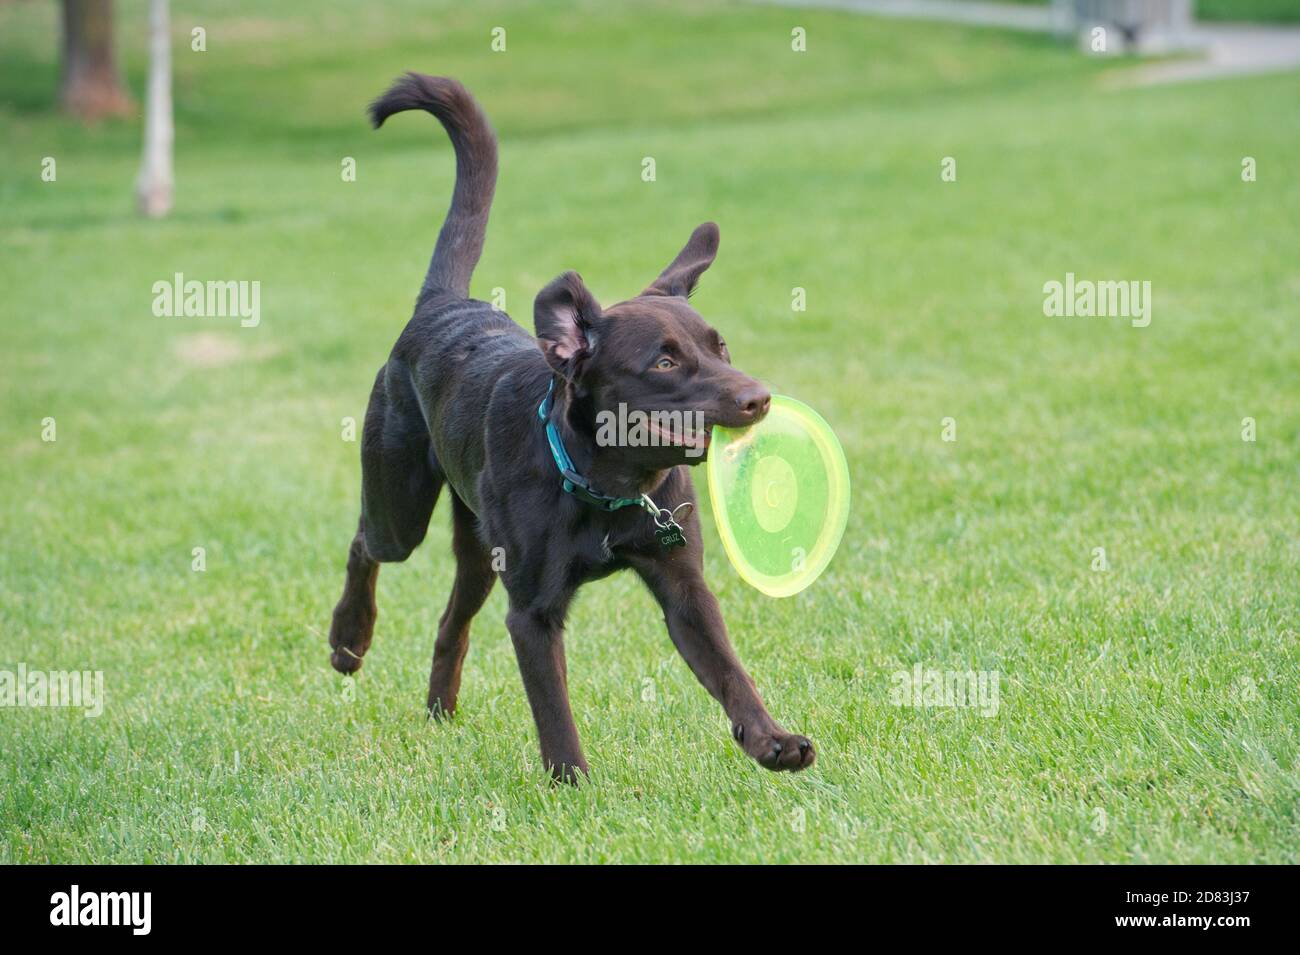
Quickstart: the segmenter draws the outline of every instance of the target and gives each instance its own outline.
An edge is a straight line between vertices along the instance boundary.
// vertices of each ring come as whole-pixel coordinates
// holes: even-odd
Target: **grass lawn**
[[[1293,22],[1300,21],[1300,0],[1194,0],[1193,6],[1196,18],[1211,21],[1216,20],[1262,22]]]
[[[161,224],[137,220],[130,201],[140,142],[136,122],[83,129],[54,116],[56,5],[0,5],[0,373],[4,382],[0,437],[0,669],[103,670],[107,705],[97,720],[63,708],[0,709],[0,861],[517,861],[1296,862],[1300,843],[1300,455],[1297,74],[1102,93],[1098,64],[1044,38],[777,7],[566,4],[283,3],[240,1],[211,12],[175,5],[178,209]],[[403,68],[458,75],[480,96],[502,139],[501,183],[474,294],[504,288],[508,311],[530,326],[532,295],[557,272],[576,267],[606,304],[642,289],[705,218],[720,222],[722,250],[693,301],[725,333],[737,365],[816,407],[838,431],[851,464],[855,505],[839,555],[811,590],[779,602],[747,588],[727,564],[708,516],[708,569],[739,651],[777,719],[818,743],[817,766],[793,777],[760,770],[730,741],[724,717],[674,652],[652,599],[626,574],[583,589],[568,624],[570,690],[593,778],[578,792],[546,784],[497,589],[476,623],[455,724],[427,723],[423,706],[433,634],[453,577],[446,509],[409,563],[382,569],[375,644],[354,683],[329,669],[325,637],[358,507],[358,445],[341,439],[341,419],[362,416],[372,377],[407,318],[448,198],[454,168],[444,135],[429,116],[406,115],[371,133],[362,106]],[[152,284],[174,274],[261,282],[261,320],[154,318]],[[1152,282],[1153,322],[1043,316],[1043,284],[1066,276]],[[998,673],[999,711],[892,705],[893,674],[916,667]],[[132,88],[142,88],[143,4],[123,2],[117,12]],[[191,26],[207,28],[207,53],[187,49]],[[790,52],[791,26],[807,28],[807,53]],[[507,52],[490,52],[491,27],[507,27]],[[957,182],[940,181],[942,157],[957,158]],[[1258,182],[1241,181],[1242,157],[1256,158]],[[793,287],[807,289],[807,312],[791,311]],[[40,180],[45,156],[57,159],[57,182]],[[356,158],[357,181],[341,180],[342,158]],[[656,158],[657,181],[641,181],[644,156]]]
[[[1193,0],[1194,17],[1204,21],[1225,21],[1268,22],[1284,23],[1300,21],[1300,0]],[[1053,0],[1009,0],[1014,2],[1032,5],[1048,5]]]

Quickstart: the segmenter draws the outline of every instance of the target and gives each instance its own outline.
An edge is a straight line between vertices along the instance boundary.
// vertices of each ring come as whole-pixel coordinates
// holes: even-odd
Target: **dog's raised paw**
[[[330,663],[335,670],[344,674],[352,674],[361,668],[364,659],[356,655],[346,647],[341,646],[330,654]]]
[[[375,618],[373,612],[357,612],[349,608],[342,607],[335,610],[329,638],[331,648],[330,663],[335,670],[344,674],[354,673],[361,668],[364,654],[369,646]]]
[[[807,737],[778,730],[771,732],[751,731],[747,733],[744,726],[737,724],[733,728],[733,736],[753,759],[765,768],[774,771],[799,771],[812,765],[816,757],[815,747]]]

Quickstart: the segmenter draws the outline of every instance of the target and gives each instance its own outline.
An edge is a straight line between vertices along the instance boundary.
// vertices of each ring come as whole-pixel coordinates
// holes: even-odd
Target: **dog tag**
[[[674,547],[684,547],[687,543],[681,527],[675,521],[671,521],[665,526],[656,529],[656,536],[661,546],[666,550],[670,550]]]

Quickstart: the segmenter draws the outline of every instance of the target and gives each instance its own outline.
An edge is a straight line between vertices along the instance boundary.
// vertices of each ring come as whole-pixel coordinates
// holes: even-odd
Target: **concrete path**
[[[1108,82],[1118,85],[1146,85],[1300,69],[1300,28],[1249,24],[1212,24],[1198,23],[1190,33],[1190,43],[1201,52],[1195,57],[1142,65],[1113,74]]]
[[[1145,85],[1216,78],[1226,76],[1300,69],[1300,27],[1237,23],[1199,23],[1180,39],[1180,46],[1192,53],[1186,58],[1146,64],[1111,74],[1106,82],[1111,85]],[[1056,32],[1063,27],[1053,6],[959,0],[760,0],[785,6],[839,9],[877,16],[944,21],[1033,32]]]
[[[761,0],[778,5],[817,8],[835,8],[879,16],[915,19],[928,19],[1035,32],[1049,31],[1057,26],[1052,6],[960,0]]]

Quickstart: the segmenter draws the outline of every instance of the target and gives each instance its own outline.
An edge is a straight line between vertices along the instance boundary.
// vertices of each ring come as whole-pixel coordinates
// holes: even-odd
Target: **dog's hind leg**
[[[347,573],[343,594],[333,613],[329,638],[331,649],[331,665],[341,673],[353,673],[361,667],[363,657],[371,642],[376,615],[375,590],[379,566],[366,551],[364,520],[362,520],[350,547],[347,565]]]
[[[368,407],[362,437],[362,515],[367,553],[378,562],[403,562],[422,541],[445,478],[431,448],[428,430],[410,375],[403,362],[392,361],[378,373]]]
[[[329,638],[332,667],[345,674],[358,670],[371,642],[376,615],[375,586],[380,562],[403,562],[425,537],[429,521],[444,480],[431,451],[428,435],[407,378],[397,375],[391,391],[387,367],[377,377],[366,416],[362,444],[362,517],[350,548],[344,592],[334,611]]]
[[[430,715],[437,718],[451,715],[455,709],[461,677],[462,665],[468,649],[470,624],[490,593],[496,578],[490,553],[477,534],[475,514],[453,493],[453,550],[456,561],[456,575],[452,592],[439,624],[432,663],[427,704]]]

